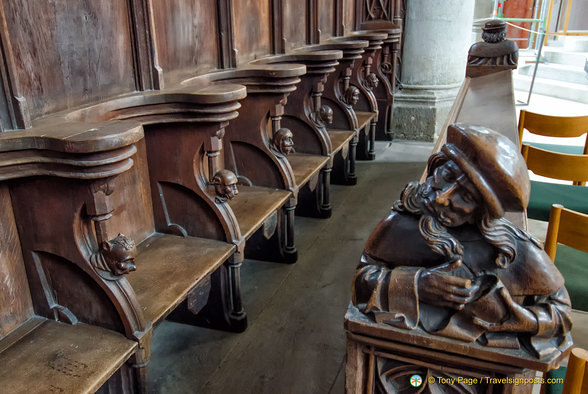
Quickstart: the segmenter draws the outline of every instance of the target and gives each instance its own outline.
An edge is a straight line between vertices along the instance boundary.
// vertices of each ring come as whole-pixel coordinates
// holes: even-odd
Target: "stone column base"
[[[423,87],[409,87],[403,86],[402,90],[395,95],[393,112],[393,123],[392,130],[394,139],[398,139],[428,141],[435,141],[438,136],[459,91],[460,85],[451,85],[447,86]]]

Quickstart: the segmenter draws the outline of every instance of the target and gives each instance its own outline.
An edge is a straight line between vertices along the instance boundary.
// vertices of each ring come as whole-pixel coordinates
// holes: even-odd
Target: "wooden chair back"
[[[582,182],[588,180],[588,155],[575,155],[549,151],[525,144],[522,144],[522,154],[525,159],[528,168],[537,175],[561,180]]]
[[[588,357],[588,353],[585,349],[576,347],[570,353],[562,390],[562,394],[580,394],[588,392],[588,372],[587,367]],[[544,383],[542,388],[541,393],[546,393],[548,383]]]
[[[588,253],[588,215],[568,209],[558,204],[553,204],[551,210],[549,224],[544,249],[551,259],[555,261],[557,244],[560,243],[582,251]]]
[[[525,129],[530,133],[548,137],[561,137],[565,138],[578,137],[584,134],[587,134],[586,142],[584,148],[584,154],[588,154],[588,116],[575,116],[569,117],[544,115],[524,110],[520,110],[520,114],[518,127],[519,135],[519,140],[522,142],[523,133]]]

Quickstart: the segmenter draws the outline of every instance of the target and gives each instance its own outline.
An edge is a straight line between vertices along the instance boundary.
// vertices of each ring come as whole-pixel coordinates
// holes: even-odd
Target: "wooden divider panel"
[[[0,339],[1,339],[29,318],[33,314],[33,309],[21,251],[20,244],[14,218],[9,191],[6,185],[2,184],[0,188],[0,210],[1,214],[0,221],[0,283],[2,283],[2,290],[0,294]]]
[[[271,13],[269,0],[233,0],[233,21],[235,50],[237,50],[237,64],[241,65],[262,56],[265,56],[271,53]]]

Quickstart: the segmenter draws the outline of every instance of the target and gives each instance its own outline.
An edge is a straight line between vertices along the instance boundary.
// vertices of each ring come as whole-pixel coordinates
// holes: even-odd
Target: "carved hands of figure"
[[[375,73],[369,73],[366,78],[365,83],[366,87],[371,90],[373,90],[377,88],[379,84],[379,81]]]
[[[285,128],[281,128],[276,131],[273,137],[273,144],[275,149],[284,155],[287,155],[294,152],[294,148],[293,133],[289,129]]]
[[[319,112],[319,118],[324,124],[329,125],[333,123],[333,111],[331,107],[327,105],[321,105]]]
[[[417,284],[419,300],[423,303],[449,309],[462,310],[467,304],[473,300],[479,288],[479,284],[473,284],[471,280],[451,275],[450,272],[458,268],[462,265],[462,260],[458,259],[453,262],[448,263],[429,269],[425,269],[420,273]]]
[[[122,234],[118,234],[118,236],[108,241],[101,242],[99,251],[94,254],[91,259],[94,267],[98,269],[99,273],[108,273],[116,277],[124,275],[136,270],[134,260],[137,255],[136,247],[134,241],[130,238]]]
[[[217,196],[214,200],[218,203],[222,203],[232,199],[238,194],[237,184],[238,180],[237,176],[231,171],[226,169],[221,169],[214,175],[211,184],[214,185]]]
[[[351,86],[346,89],[344,97],[344,100],[346,104],[352,106],[356,104],[359,100],[359,98],[360,92],[358,88],[354,86]]]

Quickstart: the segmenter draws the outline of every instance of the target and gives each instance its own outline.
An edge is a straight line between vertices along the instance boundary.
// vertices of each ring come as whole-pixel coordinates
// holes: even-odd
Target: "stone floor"
[[[352,187],[332,186],[333,217],[325,220],[304,218],[296,218],[296,232],[299,261],[291,266],[257,261],[245,261],[242,276],[245,305],[249,319],[248,330],[240,335],[165,322],[155,331],[151,369],[151,393],[344,393],[344,364],[345,344],[343,318],[350,296],[350,283],[365,241],[377,222],[385,216],[405,183],[420,177],[434,144],[407,141],[377,142],[377,161],[358,163],[358,185]],[[529,108],[538,112],[566,114],[588,113],[588,106],[533,95]],[[588,347],[588,313],[578,312],[574,314],[574,339],[580,346]],[[530,230],[539,237],[545,237],[545,223],[530,223]],[[526,101],[526,94],[522,93],[516,96]]]

